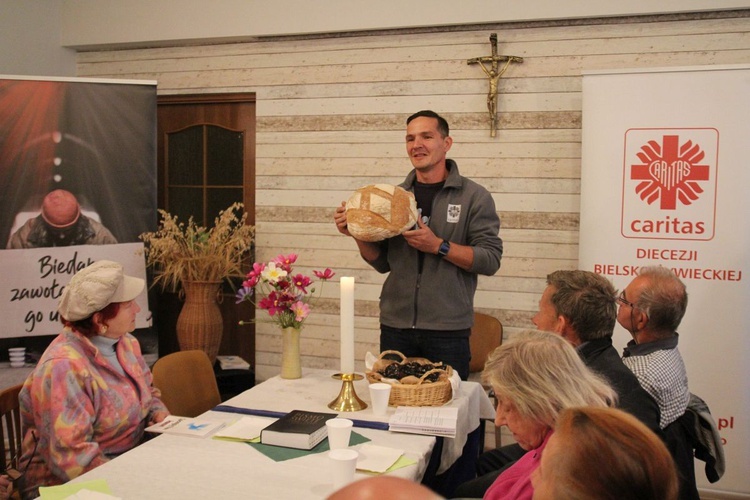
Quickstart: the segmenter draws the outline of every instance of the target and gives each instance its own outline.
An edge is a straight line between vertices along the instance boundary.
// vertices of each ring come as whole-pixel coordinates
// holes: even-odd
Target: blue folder
[[[265,410],[242,408],[229,405],[219,405],[213,408],[213,411],[242,414],[275,418],[279,418],[287,414],[284,412],[280,412]],[[389,424],[384,422],[368,421],[364,420],[351,419],[354,427],[368,428],[380,430],[389,430]]]

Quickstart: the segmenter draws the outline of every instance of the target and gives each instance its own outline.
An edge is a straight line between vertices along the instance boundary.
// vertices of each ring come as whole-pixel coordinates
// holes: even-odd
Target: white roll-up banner
[[[679,347],[688,371],[690,391],[704,399],[719,427],[726,457],[726,473],[713,485],[706,478],[703,462],[695,461],[699,490],[734,496],[750,495],[750,439],[748,421],[750,406],[750,278],[747,271],[750,248],[750,65],[589,72],[583,75],[583,135],[579,268],[607,276],[621,291],[644,266],[662,265],[673,270],[686,284],[689,296],[688,310],[679,328]],[[618,324],[613,341],[620,351],[631,337]]]

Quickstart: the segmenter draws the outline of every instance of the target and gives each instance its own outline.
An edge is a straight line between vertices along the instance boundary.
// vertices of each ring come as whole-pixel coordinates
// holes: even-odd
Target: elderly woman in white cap
[[[65,328],[52,342],[25,383],[19,396],[24,436],[20,488],[24,498],[34,498],[39,487],[64,483],[135,447],[142,441],[145,425],[163,420],[169,413],[160,399],[160,393],[152,384],[152,375],[142,356],[138,342],[130,333],[135,327],[135,318],[140,309],[135,300],[146,286],[142,279],[124,275],[122,265],[109,261],[99,261],[77,272],[64,289],[58,309]]]

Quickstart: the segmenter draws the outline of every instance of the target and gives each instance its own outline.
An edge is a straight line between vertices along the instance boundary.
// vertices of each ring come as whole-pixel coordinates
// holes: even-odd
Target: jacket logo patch
[[[447,210],[447,223],[458,223],[460,217],[461,209],[461,205],[449,204]]]

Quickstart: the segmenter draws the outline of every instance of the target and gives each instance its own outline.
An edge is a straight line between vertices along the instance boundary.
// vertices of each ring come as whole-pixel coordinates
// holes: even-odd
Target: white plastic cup
[[[386,414],[388,408],[389,398],[391,390],[391,386],[390,384],[379,382],[381,383],[373,383],[369,385],[369,389],[372,406],[372,410],[374,415],[382,416]]]
[[[338,490],[345,486],[353,481],[358,457],[358,452],[352,449],[334,449],[328,452],[331,464],[331,474],[334,491]]]
[[[352,420],[341,418],[335,418],[327,421],[326,422],[329,444],[329,448],[332,450],[347,448],[349,446],[350,436],[353,425]]]

